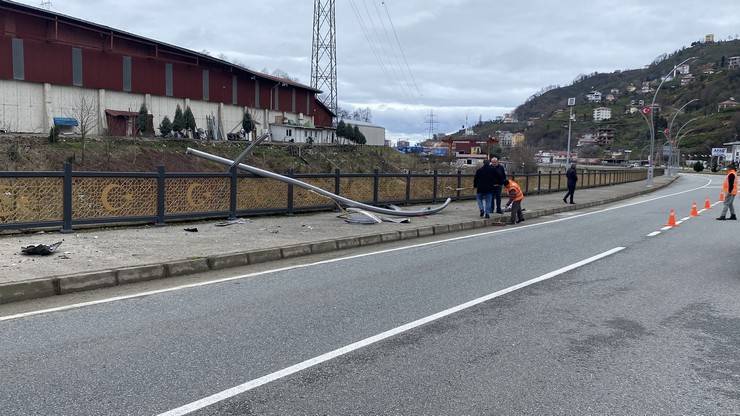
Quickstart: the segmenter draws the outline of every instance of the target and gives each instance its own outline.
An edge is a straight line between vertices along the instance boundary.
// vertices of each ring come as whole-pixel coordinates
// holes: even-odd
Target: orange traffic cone
[[[721,192],[720,195],[719,200],[720,202],[724,202],[725,200],[725,196],[724,192]]]
[[[672,209],[671,208],[668,221],[669,222],[665,225],[671,227],[675,227],[677,226],[676,221],[676,215],[674,210]]]
[[[710,210],[711,208],[711,203],[709,198],[707,197],[705,201],[705,204],[704,209],[706,210]]]
[[[699,215],[696,202],[693,202],[690,214],[691,217],[698,217]]]

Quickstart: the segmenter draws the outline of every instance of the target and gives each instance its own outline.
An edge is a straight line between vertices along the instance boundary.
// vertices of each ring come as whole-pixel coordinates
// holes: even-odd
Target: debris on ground
[[[224,227],[234,225],[244,224],[251,223],[251,221],[250,220],[240,219],[236,219],[232,220],[228,220],[217,223],[215,226],[220,227]]]
[[[199,232],[198,228],[185,228],[184,231],[192,233],[196,233]]]
[[[353,208],[347,208],[346,212],[337,217],[345,220],[345,222],[352,224],[379,224],[383,222],[381,218],[370,212],[361,209]]]
[[[62,242],[58,242],[50,245],[41,244],[35,245],[31,245],[21,248],[21,252],[26,255],[36,255],[47,256],[52,254],[58,249]]]
[[[313,230],[313,227],[309,225],[304,224],[303,223],[302,228],[305,228],[309,230]]]
[[[399,218],[381,217],[382,221],[385,222],[399,224],[410,224],[411,222],[412,221],[408,218]]]

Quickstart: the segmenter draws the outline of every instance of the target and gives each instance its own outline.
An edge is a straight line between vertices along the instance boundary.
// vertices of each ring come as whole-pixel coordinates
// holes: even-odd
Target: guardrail
[[[81,226],[135,223],[162,225],[168,222],[198,219],[229,218],[269,214],[291,214],[335,209],[333,201],[317,194],[279,181],[238,173],[170,173],[160,166],[156,172],[93,172],[73,171],[70,164],[65,164],[63,171],[30,172],[0,172],[0,230],[17,230],[58,229],[67,233]],[[455,200],[474,199],[473,175],[460,173],[382,173],[378,171],[369,174],[336,172],[317,174],[288,174],[294,177],[350,199],[378,205],[395,204],[436,203],[449,197]],[[580,170],[579,189],[645,180],[646,170]],[[510,175],[528,195],[566,191],[565,173],[540,173]],[[656,169],[656,176],[663,172]]]

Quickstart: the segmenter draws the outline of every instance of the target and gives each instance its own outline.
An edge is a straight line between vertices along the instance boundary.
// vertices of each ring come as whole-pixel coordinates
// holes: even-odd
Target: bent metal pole
[[[291,184],[312,191],[343,204],[348,207],[359,208],[368,211],[386,215],[406,217],[415,217],[435,214],[446,208],[451,202],[451,198],[447,199],[444,204],[436,207],[431,207],[419,210],[397,210],[377,207],[352,200],[335,194],[305,182],[252,166],[241,163],[236,166],[241,170],[245,170],[255,175],[272,179]],[[234,161],[194,149],[188,148],[185,153],[228,166],[232,165]]]

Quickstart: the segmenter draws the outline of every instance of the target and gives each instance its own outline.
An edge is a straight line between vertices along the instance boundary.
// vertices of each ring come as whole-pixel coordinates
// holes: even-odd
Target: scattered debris
[[[379,224],[383,222],[383,220],[374,214],[370,212],[361,209],[355,208],[348,208],[345,213],[338,216],[338,218],[343,218],[347,223],[354,224]]]
[[[399,224],[410,224],[411,222],[412,221],[408,218],[399,218],[381,217],[382,221],[385,222]]]
[[[228,220],[217,223],[215,226],[220,227],[224,227],[233,225],[246,224],[251,222],[251,221],[243,219],[236,219],[234,220]]]
[[[305,228],[309,230],[313,230],[313,227],[309,225],[304,224],[303,223],[302,228]]]
[[[53,254],[63,242],[59,242],[49,245],[42,244],[36,245],[32,245],[21,248],[21,252],[26,255],[36,255],[47,256]]]
[[[199,232],[198,228],[185,228],[184,231],[188,232],[195,233]]]

